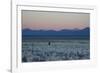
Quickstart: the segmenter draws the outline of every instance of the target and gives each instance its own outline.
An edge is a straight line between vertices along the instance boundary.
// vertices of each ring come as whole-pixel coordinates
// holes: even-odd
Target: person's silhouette
[[[50,44],[50,40],[48,43],[49,47],[51,43]]]

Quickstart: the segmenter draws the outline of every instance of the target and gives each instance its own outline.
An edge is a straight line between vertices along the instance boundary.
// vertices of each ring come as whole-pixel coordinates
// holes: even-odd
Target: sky
[[[56,12],[44,11],[40,11],[26,10],[22,10],[22,18],[21,16],[22,20],[22,29],[26,29],[29,28],[27,29],[38,30],[55,30],[70,29],[83,29],[87,27],[89,27],[90,21],[90,14],[88,13],[82,13],[68,12]]]

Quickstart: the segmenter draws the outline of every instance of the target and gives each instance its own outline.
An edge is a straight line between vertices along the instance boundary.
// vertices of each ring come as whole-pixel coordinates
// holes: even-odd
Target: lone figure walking
[[[50,40],[48,43],[49,47],[51,43],[50,44]]]

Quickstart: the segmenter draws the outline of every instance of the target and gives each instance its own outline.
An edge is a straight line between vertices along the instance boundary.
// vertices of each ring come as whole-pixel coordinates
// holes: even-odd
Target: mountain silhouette
[[[58,31],[52,30],[38,30],[24,29],[22,31],[22,35],[25,36],[71,36],[69,35],[75,36],[79,36],[77,35],[82,36],[89,36],[90,35],[90,31],[89,27],[85,28],[80,30],[80,29],[75,30],[77,29],[70,30],[72,29],[68,30],[70,29],[63,29]]]

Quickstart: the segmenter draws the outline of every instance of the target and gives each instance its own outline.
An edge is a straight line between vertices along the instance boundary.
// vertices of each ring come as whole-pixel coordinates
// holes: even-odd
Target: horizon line
[[[83,30],[87,28],[91,29],[89,28],[91,27],[84,27],[86,28],[79,29],[79,28],[67,29],[62,29],[58,30],[54,29],[35,29],[25,28],[21,30],[29,29],[27,30],[32,30],[41,31],[39,30],[44,31],[56,31],[69,30]]]

